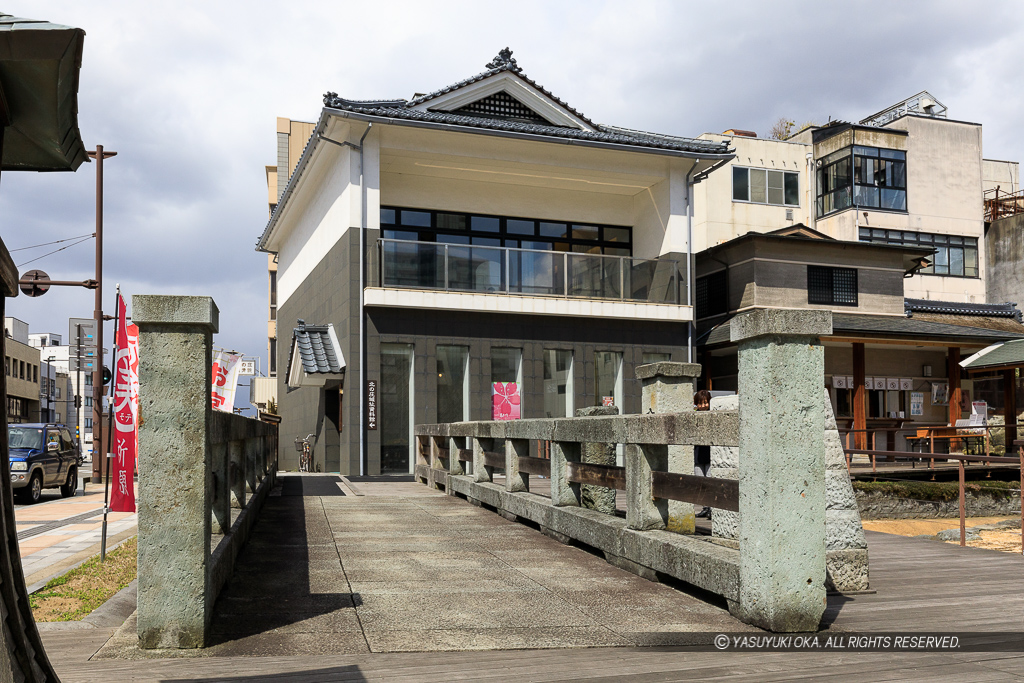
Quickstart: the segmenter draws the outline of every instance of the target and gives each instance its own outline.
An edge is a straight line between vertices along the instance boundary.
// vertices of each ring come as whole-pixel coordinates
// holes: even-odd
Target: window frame
[[[579,220],[574,221],[485,214],[481,213],[393,206],[380,206],[380,236],[385,239],[408,239],[415,235],[414,241],[437,243],[454,243],[443,238],[463,237],[469,245],[520,248],[520,243],[529,242],[534,249],[540,245],[548,246],[543,251],[601,254],[632,257],[633,226],[615,225]],[[402,220],[404,212],[429,215],[428,225],[403,225]],[[443,226],[438,216],[463,218],[464,228],[456,228]],[[542,226],[564,226],[564,236],[542,234]],[[598,239],[573,236],[577,228],[587,230],[596,228]],[[473,229],[474,218],[482,225],[497,221],[496,229]],[[525,222],[534,224],[532,234],[523,231]],[[508,231],[509,221],[513,222],[514,230]],[[624,235],[621,231],[625,231],[629,239],[621,240]],[[493,244],[492,240],[500,240],[500,244]],[[395,233],[406,233],[402,237]]]
[[[815,167],[815,218],[823,218],[853,208],[884,212],[905,214],[909,212],[908,173],[907,151],[863,145],[849,145],[816,160]],[[858,160],[870,158],[888,163],[903,163],[903,178],[903,187],[891,186],[887,187],[858,182]],[[824,190],[828,170],[842,163],[847,163],[849,169],[841,184],[836,184],[830,189]],[[884,188],[903,193],[903,209],[888,208],[881,206],[881,192]],[[869,188],[878,190],[879,201],[877,206],[858,203],[858,188]],[[825,197],[830,196],[833,207],[836,203],[833,195],[839,195],[843,190],[847,191],[848,204],[825,211]],[[873,150],[876,154],[859,153],[858,150]],[[902,155],[902,159],[895,156]]]
[[[859,307],[859,276],[856,268],[814,265],[808,264],[807,269],[807,283],[808,305],[817,305],[853,307]],[[852,276],[852,301],[837,299],[837,278],[840,275]],[[827,295],[824,290],[818,289],[818,285],[824,283],[824,277],[827,272],[828,278]],[[822,281],[813,282],[817,277]]]
[[[933,258],[930,266],[920,270],[915,274],[972,279],[980,279],[980,265],[979,238],[956,235],[867,227],[861,226],[857,240],[868,243],[914,246],[925,248],[945,248],[947,257],[945,266],[948,272],[935,272],[937,258]],[[961,261],[962,273],[948,273],[950,262],[949,254],[951,249],[959,249],[962,254]],[[968,274],[968,254],[973,254],[973,274]]]
[[[736,165],[732,165],[732,202],[790,208],[800,208],[800,173],[796,171],[790,171],[782,169]],[[750,170],[765,172],[765,202],[751,200],[751,186]],[[783,197],[783,203],[770,202],[770,192],[769,173],[782,173],[782,184],[781,189]],[[797,183],[797,202],[794,204],[785,202],[787,176],[795,176]],[[737,198],[736,187],[736,171],[747,171],[746,193],[747,199]]]

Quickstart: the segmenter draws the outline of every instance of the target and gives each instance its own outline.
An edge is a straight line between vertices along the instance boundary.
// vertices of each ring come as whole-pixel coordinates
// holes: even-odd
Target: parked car
[[[76,493],[78,482],[78,470],[82,464],[80,452],[70,431],[65,425],[50,423],[24,423],[8,425],[8,443],[10,455],[10,483],[15,495],[21,502],[34,503],[39,502],[43,488],[60,488],[62,497],[71,497]]]

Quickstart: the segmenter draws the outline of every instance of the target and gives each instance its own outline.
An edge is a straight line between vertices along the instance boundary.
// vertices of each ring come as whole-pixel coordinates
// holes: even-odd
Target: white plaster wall
[[[809,144],[714,134],[702,134],[699,139],[719,141],[726,140],[736,151],[736,158],[727,165],[718,169],[696,186],[694,212],[694,248],[697,252],[750,232],[768,232],[798,223],[811,226],[808,174],[806,156],[812,149]],[[791,207],[775,206],[733,201],[732,166],[737,166],[796,172],[800,174],[800,205]],[[787,208],[793,210],[793,220],[786,219]]]

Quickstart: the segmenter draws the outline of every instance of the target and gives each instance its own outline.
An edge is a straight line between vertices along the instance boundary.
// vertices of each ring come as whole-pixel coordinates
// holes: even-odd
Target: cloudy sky
[[[501,47],[509,46],[526,73],[593,119],[605,123],[680,135],[739,128],[765,133],[781,115],[798,120],[859,119],[926,89],[948,106],[950,118],[984,123],[984,153],[988,158],[1024,159],[1024,97],[1017,72],[1024,35],[1024,4],[944,2],[515,2],[272,2],[215,0],[169,2],[6,0],[0,12],[80,27],[87,31],[79,96],[81,134],[88,148],[101,144],[119,155],[106,163],[105,276],[108,312],[113,309],[113,283],[128,294],[171,293],[213,296],[222,311],[217,345],[266,358],[266,256],[253,248],[268,219],[264,165],[275,163],[275,117],[316,121],[325,90],[350,98],[411,97],[479,72]],[[5,173],[0,190],[0,234],[10,250],[93,232],[95,167],[89,164],[73,174]],[[33,331],[66,333],[68,316],[92,317],[92,293],[84,289],[54,288],[43,298],[18,297],[8,303],[9,314],[29,322]],[[53,279],[79,280],[93,276],[93,247],[90,241],[24,266],[46,270]],[[60,246],[12,252],[18,265]]]

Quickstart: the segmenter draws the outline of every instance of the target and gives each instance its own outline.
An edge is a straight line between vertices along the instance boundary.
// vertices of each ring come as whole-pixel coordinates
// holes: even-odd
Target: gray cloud
[[[265,356],[266,257],[252,248],[267,219],[264,165],[275,163],[275,116],[315,120],[327,89],[355,98],[406,96],[438,88],[477,72],[501,47],[510,46],[527,74],[599,122],[685,135],[736,127],[765,132],[780,115],[798,120],[859,119],[926,88],[950,107],[950,117],[984,123],[986,156],[1009,159],[1024,158],[1017,126],[1024,107],[1015,69],[1024,11],[1015,3],[988,3],[981,12],[959,2],[895,3],[520,2],[515,4],[445,3],[199,2],[155,3],[9,0],[5,12],[83,27],[87,31],[80,91],[80,123],[87,147],[100,143],[120,154],[106,164],[106,308],[111,310],[114,281],[128,293],[177,293],[213,295],[223,311],[218,344]],[[75,174],[5,174],[0,189],[0,230],[9,249],[93,231],[93,165],[85,165]],[[56,288],[39,300],[20,297],[8,303],[9,313],[28,321],[34,331],[64,331],[68,316],[91,316],[91,292]],[[56,278],[81,279],[92,276],[92,245],[87,243],[35,263]]]

